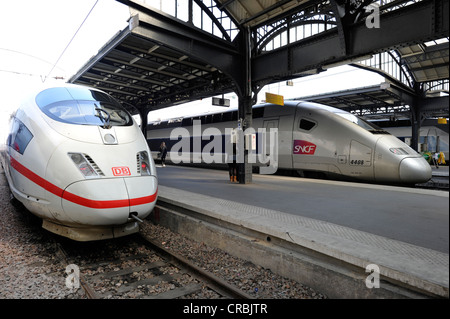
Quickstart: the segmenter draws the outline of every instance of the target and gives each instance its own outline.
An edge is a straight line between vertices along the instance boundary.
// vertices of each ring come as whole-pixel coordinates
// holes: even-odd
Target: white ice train
[[[380,183],[405,184],[423,183],[431,179],[432,173],[430,166],[423,157],[396,137],[368,122],[348,112],[316,103],[286,101],[284,106],[265,104],[253,107],[253,121],[252,126],[257,133],[258,128],[265,128],[268,133],[270,128],[278,128],[278,169],[296,170],[303,176],[310,174],[321,174],[340,179],[348,179]],[[237,110],[169,121],[152,123],[148,126],[147,139],[155,157],[160,144],[163,140],[168,147],[168,160],[175,155],[170,149],[180,141],[170,139],[171,132],[176,128],[186,128],[191,135],[200,129],[193,130],[193,120],[200,120],[202,132],[210,127],[220,129],[221,137],[202,136],[202,148],[214,138],[222,139],[223,144],[229,143],[230,137],[225,135],[226,128],[235,128],[238,122]],[[256,133],[257,144],[256,153],[263,149],[260,135]],[[207,152],[225,152],[225,147],[219,148],[209,146]],[[177,145],[176,152],[181,152]],[[193,154],[194,161],[197,154]]]
[[[139,226],[137,220],[145,218],[152,210],[156,202],[158,184],[155,166],[147,143],[137,124],[121,104],[109,95],[99,90],[77,85],[64,84],[37,91],[26,99],[11,118],[11,124],[6,146],[4,166],[7,179],[13,196],[22,203],[29,211],[43,219],[42,227],[52,232],[79,241],[97,240],[123,236],[139,231]]]

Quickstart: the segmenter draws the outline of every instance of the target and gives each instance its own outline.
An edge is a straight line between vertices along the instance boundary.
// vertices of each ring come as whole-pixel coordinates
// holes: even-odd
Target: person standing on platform
[[[433,161],[435,165],[436,168],[439,168],[438,163],[439,157],[439,153],[437,152],[436,151],[433,155]]]
[[[230,155],[231,162],[228,163],[229,171],[230,182],[237,182],[237,170],[236,151],[236,145],[237,144],[233,143],[233,152],[231,156]]]
[[[443,152],[440,152],[439,155],[438,164],[444,165],[446,164],[445,160],[445,156]]]
[[[159,149],[159,155],[161,159],[162,168],[163,167],[165,167],[165,163],[167,152],[167,148],[165,144],[165,142],[162,142]]]

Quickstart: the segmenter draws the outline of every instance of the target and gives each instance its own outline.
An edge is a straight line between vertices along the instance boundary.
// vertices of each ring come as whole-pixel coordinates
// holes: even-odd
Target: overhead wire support
[[[53,71],[56,66],[59,62],[62,57],[80,30],[86,21],[97,4],[98,2],[98,0],[96,0],[96,1],[81,24],[61,54],[45,78],[43,82],[47,81],[46,80],[50,75]]]

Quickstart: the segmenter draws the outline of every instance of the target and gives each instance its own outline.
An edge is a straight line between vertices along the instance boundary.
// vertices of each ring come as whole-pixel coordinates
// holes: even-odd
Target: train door
[[[351,168],[351,174],[356,177],[358,177],[361,175],[373,177],[372,162],[373,149],[370,147],[359,142],[355,140],[351,140],[350,149],[349,164]]]
[[[263,125],[264,128],[266,133],[265,135],[265,139],[263,142],[263,151],[265,156],[269,156],[270,148],[270,135],[267,133],[269,133],[271,128],[276,128],[278,129],[279,124],[279,120],[277,119],[275,120],[264,120]]]
[[[277,149],[271,148],[271,144],[270,133],[271,129],[279,129],[279,119],[272,119],[270,120],[264,120],[263,123],[263,127],[265,130],[264,139],[262,142],[261,147],[262,145],[261,153],[263,156],[264,161],[271,159],[273,163],[274,157],[275,155],[277,158],[277,163],[278,161],[278,153],[279,155],[278,146],[278,133],[274,136],[276,140],[276,144],[273,146]]]

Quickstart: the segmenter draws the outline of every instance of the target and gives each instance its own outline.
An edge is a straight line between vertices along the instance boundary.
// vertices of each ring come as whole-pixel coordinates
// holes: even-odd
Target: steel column
[[[252,127],[252,107],[253,103],[252,96],[251,60],[252,56],[251,43],[251,35],[249,27],[241,30],[242,34],[243,55],[244,66],[242,69],[242,81],[240,81],[240,93],[238,93],[239,101],[238,116],[239,120],[239,124],[238,128],[242,129],[243,133],[241,136],[244,137],[244,148],[244,162],[239,164],[238,174],[239,182],[242,184],[247,184],[252,182],[252,165],[248,160],[248,152],[246,143],[245,145],[245,130]]]

